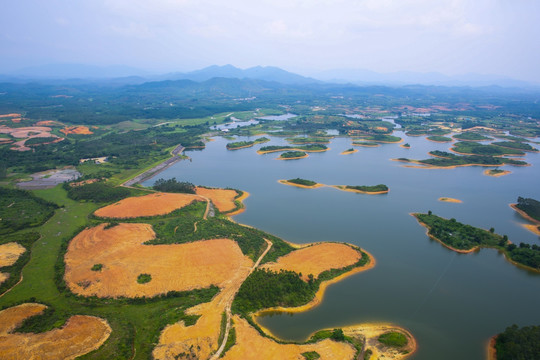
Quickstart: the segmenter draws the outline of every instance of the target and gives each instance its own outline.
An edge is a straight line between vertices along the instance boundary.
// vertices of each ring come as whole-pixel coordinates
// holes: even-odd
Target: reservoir
[[[173,178],[206,186],[235,188],[249,192],[251,196],[245,200],[246,211],[234,217],[235,221],[261,229],[294,243],[307,243],[325,241],[347,242],[364,248],[376,258],[377,264],[374,269],[354,275],[328,287],[322,304],[308,312],[295,314],[277,314],[262,318],[261,323],[281,339],[304,340],[317,330],[369,322],[385,322],[408,328],[418,341],[418,350],[411,358],[427,360],[484,359],[488,339],[514,323],[520,326],[540,324],[540,274],[517,268],[492,248],[469,254],[458,254],[433,241],[410,213],[431,211],[435,214],[485,229],[494,227],[497,234],[506,234],[515,245],[521,242],[540,245],[540,238],[520,226],[527,223],[507,205],[516,202],[518,196],[540,199],[540,153],[528,153],[524,159],[533,166],[526,167],[502,166],[502,170],[512,170],[511,174],[497,178],[483,175],[484,167],[464,167],[452,169],[417,169],[403,167],[403,163],[390,160],[396,158],[426,159],[430,150],[447,151],[451,145],[427,141],[424,137],[408,137],[397,130],[394,134],[411,145],[410,149],[401,148],[398,144],[384,144],[375,148],[357,147],[358,152],[350,155],[339,155],[351,146],[351,138],[334,138],[329,145],[330,150],[322,153],[309,153],[309,158],[277,162],[278,153],[260,155],[255,152],[262,146],[288,144],[283,138],[269,136],[270,142],[249,148],[231,151],[224,148],[229,141],[217,136],[204,150],[187,152],[193,161],[181,161],[143,184],[150,187],[157,178]],[[277,180],[298,177],[330,185],[388,185],[390,192],[384,195],[367,195],[340,191],[332,188],[304,189],[279,184]],[[463,203],[449,203],[437,201],[441,196],[459,199]],[[236,141],[253,140],[257,137],[238,137]]]

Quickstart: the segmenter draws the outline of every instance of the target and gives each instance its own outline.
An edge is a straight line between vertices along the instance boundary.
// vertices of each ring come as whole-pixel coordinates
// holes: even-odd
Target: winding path
[[[226,322],[227,320],[225,331],[222,342],[217,351],[210,358],[210,360],[215,360],[219,359],[226,345],[230,330],[231,324],[231,316],[232,318],[231,310],[231,306],[234,299],[241,285],[241,282],[235,291],[231,295],[227,301],[227,305],[225,310],[226,314]],[[264,239],[268,245],[265,250],[257,260],[250,270],[246,278],[257,268],[264,257],[268,252],[271,248],[273,244],[270,240]]]

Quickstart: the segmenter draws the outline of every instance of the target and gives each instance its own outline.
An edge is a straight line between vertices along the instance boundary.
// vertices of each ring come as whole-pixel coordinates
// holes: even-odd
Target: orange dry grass
[[[191,194],[154,193],[148,195],[137,197],[132,197],[124,199],[118,202],[97,210],[94,214],[99,217],[116,218],[130,218],[163,215],[186,206],[190,204],[194,201],[203,201],[201,197]]]
[[[220,212],[227,212],[232,210],[236,207],[234,203],[235,197],[239,195],[235,190],[225,189],[211,189],[200,187],[196,187],[196,194],[200,195],[210,199]]]
[[[303,279],[307,280],[309,274],[313,274],[316,279],[319,274],[326,270],[342,268],[356,263],[362,256],[360,252],[353,248],[345,244],[335,243],[320,243],[299,249],[279,258],[277,262],[264,265],[263,267],[275,271],[284,270],[288,270],[303,274]]]
[[[0,245],[0,267],[10,266],[14,264],[17,260],[21,254],[22,254],[27,250],[22,246],[15,242],[11,242],[4,244]]]
[[[207,287],[213,284],[223,288],[230,280],[241,266],[246,264],[246,258],[242,253],[236,242],[226,239],[208,240],[182,244],[164,245],[146,245],[142,243],[155,238],[155,234],[149,224],[123,223],[105,230],[105,224],[84,230],[70,242],[65,258],[66,265],[65,280],[71,290],[77,294],[86,296],[113,297],[123,296],[128,297],[144,296],[149,297],[173,291],[180,291]],[[150,274],[152,278],[149,283],[139,284],[136,278],[142,273]],[[103,264],[102,271],[91,271],[93,264]]]
[[[189,353],[194,355],[193,358],[202,359],[208,359],[212,353],[218,349],[218,345],[219,332],[222,316],[229,302],[232,298],[245,279],[249,274],[250,268],[253,263],[247,256],[243,266],[237,269],[236,273],[231,278],[224,289],[213,298],[211,302],[200,304],[187,310],[185,314],[196,315],[201,315],[196,324],[188,327],[182,321],[166,327],[160,336],[159,343],[153,351],[153,357],[156,359],[170,359],[182,353]]]
[[[71,317],[62,328],[38,334],[28,333],[11,333],[24,319],[41,313],[47,306],[29,303],[6,309],[0,312],[0,358],[5,359],[73,359],[100,347],[110,335],[111,329],[106,321],[95,317],[78,315]]]
[[[9,274],[8,273],[4,273],[0,272],[0,284],[1,284],[6,280],[9,278]]]
[[[16,117],[15,118],[19,117],[19,118],[23,116],[19,113],[9,113],[11,114],[6,114],[0,115],[0,118],[12,118]]]
[[[320,356],[320,360],[329,359],[354,359],[355,349],[349,344],[345,342],[338,342],[328,339],[323,340],[313,344],[306,344],[302,345],[292,344],[280,344],[271,339],[263,337],[243,319],[234,315],[234,326],[236,330],[236,344],[227,352],[223,358],[228,360],[271,359],[303,359],[302,353],[312,351],[316,351]]]
[[[36,125],[43,126],[61,126],[62,124],[56,121],[52,120],[44,120],[36,123]]]
[[[62,129],[60,131],[67,135],[68,134],[79,134],[86,135],[93,134],[93,132],[86,126],[69,126]]]

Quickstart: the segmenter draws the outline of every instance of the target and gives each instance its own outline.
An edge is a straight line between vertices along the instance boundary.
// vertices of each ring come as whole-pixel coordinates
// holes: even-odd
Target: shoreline
[[[339,154],[341,155],[347,155],[352,154],[358,152],[358,149],[354,149],[351,151],[344,151]]]
[[[401,144],[400,147],[406,149],[410,149],[410,144],[409,146],[405,146],[405,144]]]
[[[386,194],[389,193],[390,189],[383,191],[375,191],[371,192],[369,191],[365,191],[353,189],[347,189],[345,186],[347,185],[326,185],[329,187],[335,188],[339,190],[344,191],[356,193],[372,195]]]
[[[495,349],[496,341],[498,335],[495,335],[488,340],[487,347],[487,360],[495,360],[497,359],[496,352],[496,347]]]
[[[441,141],[429,139],[429,137],[426,137],[426,140],[436,143],[448,143],[453,142],[453,140]]]
[[[225,213],[226,216],[229,217],[240,214],[246,210],[245,205],[243,202],[244,200],[250,196],[250,195],[251,194],[246,191],[241,191],[244,193],[238,197],[233,200],[235,201],[239,201],[242,205],[242,207],[233,211],[229,213]]]
[[[441,197],[437,200],[442,202],[457,203],[462,203],[463,201],[458,199],[446,197]]]
[[[290,182],[286,180],[279,180],[276,182],[286,185],[293,186],[301,188],[309,189],[313,189],[327,186],[327,185],[319,183],[315,183],[317,184],[311,186],[293,183]]]
[[[283,313],[299,313],[308,311],[316,307],[322,303],[326,290],[329,286],[358,273],[369,270],[375,267],[376,263],[376,259],[368,252],[353,245],[353,247],[368,255],[369,261],[366,265],[355,268],[336,277],[321,283],[319,288],[312,300],[306,304],[295,307],[276,307],[260,310],[252,314],[253,319],[258,326],[268,335],[280,340],[284,340],[276,337],[267,329],[262,326],[257,320],[260,317],[268,313],[272,313],[276,312]]]
[[[497,173],[493,174],[491,173],[492,169],[488,169],[484,170],[483,174],[487,176],[495,177],[499,177],[510,174],[511,172],[512,171],[506,170],[505,170],[502,172]]]
[[[490,164],[465,164],[445,166],[438,166],[426,164],[420,162],[416,160],[406,160],[408,161],[397,159],[390,159],[391,161],[395,161],[405,163],[409,163],[416,164],[419,166],[409,165],[402,165],[407,168],[426,169],[452,169],[460,167],[476,166],[483,167],[497,167],[505,165],[520,166],[522,167],[531,166],[531,164],[522,165],[510,164],[488,165]]]
[[[527,220],[533,223],[533,224],[540,225],[540,221],[535,219],[531,217],[525,212],[517,207],[517,204],[513,203],[508,205],[513,209],[520,215]]]
[[[540,236],[540,228],[539,230],[538,225],[524,224],[522,224],[522,228],[523,227],[529,231],[539,236]]]
[[[360,144],[356,143],[356,145],[353,141],[352,146],[355,146],[368,147],[378,147],[382,146],[378,143],[373,143],[373,145],[369,144]]]

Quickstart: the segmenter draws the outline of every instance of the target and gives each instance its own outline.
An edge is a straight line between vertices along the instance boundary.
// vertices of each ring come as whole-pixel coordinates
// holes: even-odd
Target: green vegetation
[[[534,152],[538,152],[538,149],[537,149],[530,145],[526,143],[513,141],[503,141],[501,142],[494,142],[490,144],[493,145],[498,146],[500,147],[514,149],[525,151]]]
[[[506,328],[506,330],[497,336],[495,347],[497,360],[523,360],[536,359],[540,358],[540,326],[527,326],[520,328],[516,325],[511,326]]]
[[[248,314],[263,309],[280,306],[285,307],[296,307],[307,303],[312,300],[318,288],[318,283],[311,279],[307,282],[303,281],[300,274],[292,271],[281,270],[277,272],[265,269],[256,269],[244,282],[240,288],[237,295],[234,300],[232,309],[235,313]]]
[[[234,323],[231,319],[231,328],[230,328],[226,343],[222,353],[221,352],[221,357],[223,357],[227,351],[231,348],[236,344],[236,330],[233,325],[234,325]]]
[[[330,142],[329,138],[323,137],[296,137],[292,138],[286,138],[286,140],[293,144],[308,144],[313,143],[326,144]]]
[[[407,345],[408,341],[406,336],[400,332],[388,332],[379,336],[378,341],[387,346],[401,348]]]
[[[406,143],[402,145],[404,148],[410,148],[411,147],[409,143]]]
[[[320,354],[315,351],[308,351],[310,352],[305,352],[301,354],[305,359],[306,360],[316,360],[320,358]]]
[[[493,175],[500,174],[505,172],[505,170],[497,169],[490,169],[489,172],[489,174]]]
[[[54,137],[35,137],[37,138],[32,138],[28,139],[25,143],[25,145],[30,146],[42,145],[48,143],[52,142],[59,139],[60,138]]]
[[[401,141],[402,140],[400,137],[392,136],[393,135],[375,134],[377,135],[373,135],[365,137],[365,140],[378,142],[391,143],[396,143]]]
[[[6,188],[0,187],[0,234],[8,234],[23,229],[40,226],[53,216],[55,210],[59,207],[53,203],[44,200],[35,196],[31,193],[27,191]]]
[[[187,182],[178,182],[175,177],[166,180],[162,178],[156,180],[152,188],[155,190],[163,192],[182,193],[187,193],[194,194],[196,193],[196,189],[194,184]]]
[[[150,274],[142,273],[140,274],[139,274],[137,278],[137,282],[140,284],[144,284],[150,282],[152,278]]]
[[[66,184],[65,186],[68,190],[67,194],[70,199],[78,201],[89,201],[97,203],[115,202],[132,195],[132,192],[126,188],[112,186],[103,182],[97,182],[88,184],[80,186],[72,187]]]
[[[298,178],[293,179],[287,180],[287,182],[296,184],[300,185],[309,186],[313,186],[317,184],[317,182],[309,180]]]
[[[91,269],[93,271],[97,272],[102,270],[103,266],[103,264],[94,264]]]
[[[523,151],[515,149],[507,148],[502,147],[490,144],[486,145],[473,142],[458,142],[454,144],[452,149],[457,152],[462,154],[466,154],[488,156],[518,155],[519,156],[526,155]]]
[[[417,213],[413,214],[419,221],[427,226],[429,235],[433,237],[449,247],[459,250],[471,250],[477,247],[488,247],[497,249],[506,254],[508,258],[514,262],[540,272],[540,246],[535,244],[531,245],[523,243],[517,245],[510,243],[506,235],[501,236],[495,233],[493,228],[488,231],[458,222],[453,218],[449,220],[439,217],[428,212],[428,214],[423,214]]]
[[[428,136],[427,139],[431,141],[438,142],[451,142],[452,140],[453,139],[448,137],[435,135],[433,136]]]
[[[352,144],[354,146],[358,146],[373,147],[377,147],[380,145],[375,142],[367,141],[360,141],[354,140]]]
[[[280,158],[285,159],[289,159],[305,157],[307,155],[305,152],[299,151],[288,151],[290,152],[285,152],[280,155]]]
[[[352,186],[348,185],[344,187],[347,189],[354,190],[371,193],[372,192],[385,192],[389,190],[388,186],[384,184],[379,184],[377,185],[370,186],[364,185],[356,186]]]
[[[528,198],[518,197],[516,207],[524,212],[529,216],[534,219],[538,221],[540,221],[540,202],[534,199],[530,198]]]
[[[320,144],[306,144],[308,145],[296,146],[287,146],[275,145],[262,147],[258,150],[261,152],[273,152],[289,150],[310,151],[324,151],[328,149],[328,147],[324,145]]]
[[[499,166],[507,164],[509,165],[524,166],[528,164],[524,161],[511,159],[502,157],[485,156],[477,155],[464,155],[462,156],[443,151],[436,150],[429,153],[429,154],[437,157],[423,160],[413,161],[421,164],[433,166],[444,167],[458,166],[477,165]],[[401,161],[411,161],[411,160],[404,158],[400,158]]]
[[[226,145],[227,149],[231,150],[243,148],[250,147],[256,144],[263,143],[270,141],[271,140],[265,137],[262,137],[252,141],[242,141],[229,143]]]
[[[0,239],[0,245],[6,243],[15,242],[23,247],[27,250],[23,253],[22,253],[14,264],[10,266],[1,267],[0,272],[9,274],[9,277],[5,281],[0,284],[0,295],[15,285],[19,281],[23,267],[27,264],[31,256],[31,248],[35,241],[40,238],[40,233],[34,232],[20,232],[13,234],[3,235]]]
[[[354,152],[355,149],[354,148],[350,148],[344,151],[345,152]]]
[[[462,132],[464,133],[457,134],[453,136],[454,139],[468,141],[482,141],[493,140],[492,138],[473,132]]]

